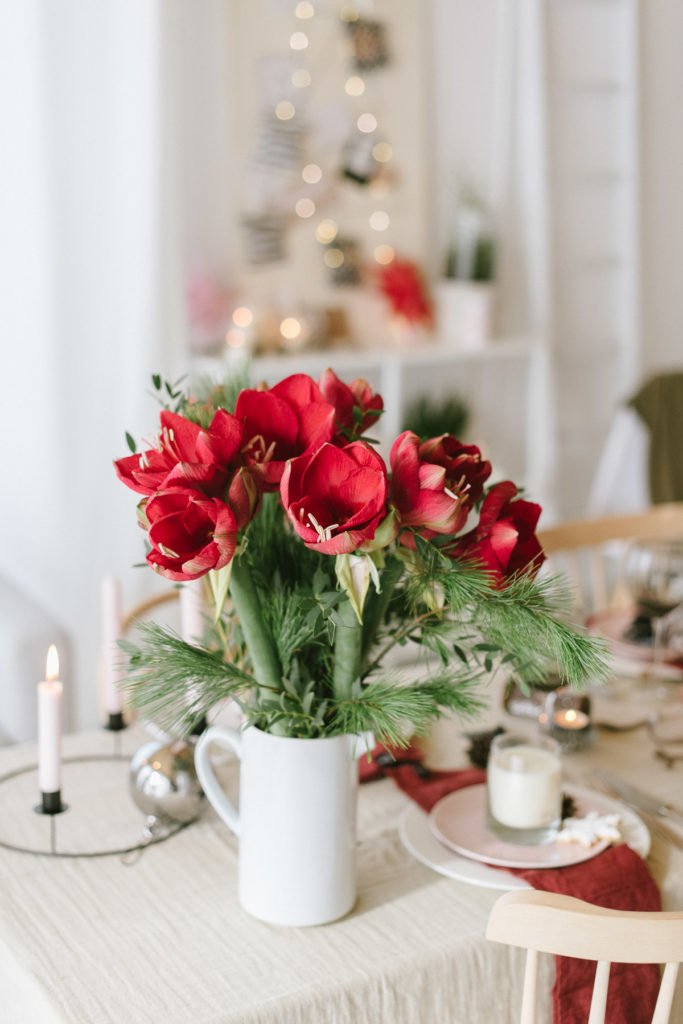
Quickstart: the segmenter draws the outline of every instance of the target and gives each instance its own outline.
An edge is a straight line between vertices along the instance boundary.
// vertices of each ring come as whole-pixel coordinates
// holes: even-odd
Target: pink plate
[[[429,816],[430,828],[440,842],[466,857],[498,867],[519,868],[558,868],[584,862],[594,857],[610,844],[605,840],[586,848],[578,843],[564,844],[552,843],[534,846],[522,846],[504,842],[487,830],[486,823],[486,783],[462,788],[446,796],[433,807]],[[602,812],[599,800],[594,803],[584,797],[577,802],[577,815],[582,816],[594,809]]]

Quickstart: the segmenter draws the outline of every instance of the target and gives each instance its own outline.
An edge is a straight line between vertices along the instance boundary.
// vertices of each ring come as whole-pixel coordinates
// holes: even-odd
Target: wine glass
[[[654,641],[656,622],[683,602],[683,541],[653,541],[634,544],[629,551],[625,568],[626,583],[638,606],[638,617],[652,624],[651,636]]]
[[[652,650],[650,680],[663,676],[662,666],[673,649],[679,646],[683,655],[683,541],[654,541],[637,543],[630,549],[625,568],[626,583],[637,605],[637,614],[626,636],[630,641],[649,645]],[[662,690],[661,697],[665,700],[669,693]]]

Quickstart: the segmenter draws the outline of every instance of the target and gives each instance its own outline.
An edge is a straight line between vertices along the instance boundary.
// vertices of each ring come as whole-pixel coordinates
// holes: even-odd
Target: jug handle
[[[236,730],[212,725],[203,733],[197,743],[195,750],[195,766],[200,783],[207,798],[219,816],[235,835],[239,836],[240,832],[239,813],[225,794],[215,774],[210,757],[209,748],[213,744],[233,751],[241,761],[243,743],[242,734]]]

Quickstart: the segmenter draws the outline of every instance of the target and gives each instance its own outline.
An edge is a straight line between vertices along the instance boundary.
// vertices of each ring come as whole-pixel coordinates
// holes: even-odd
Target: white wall
[[[642,244],[643,318],[643,368],[645,372],[674,365],[683,367],[683,61],[683,3],[679,0],[642,0],[641,5],[641,34]]]

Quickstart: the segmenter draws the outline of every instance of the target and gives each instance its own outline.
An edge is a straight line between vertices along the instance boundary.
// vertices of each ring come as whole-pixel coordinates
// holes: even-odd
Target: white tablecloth
[[[351,916],[332,925],[310,929],[276,929],[251,919],[239,907],[236,896],[237,843],[208,808],[199,823],[148,851],[132,866],[117,857],[89,860],[60,860],[0,851],[0,1020],[9,1024],[305,1024],[511,1024],[519,1019],[523,953],[484,940],[485,922],[498,893],[443,878],[418,863],[401,847],[395,824],[406,799],[388,779],[361,787],[359,830],[359,901]],[[569,773],[585,780],[595,766],[603,766],[664,797],[681,801],[681,768],[668,771],[656,761],[643,731],[621,736],[602,734],[593,750],[568,759]],[[662,889],[665,909],[683,909],[683,852],[654,840],[649,864]],[[32,811],[14,787],[0,786],[3,837],[9,821],[19,837]],[[70,737],[66,750],[72,754],[111,749],[111,736],[100,732]],[[31,762],[35,751],[26,747],[6,750],[0,754],[0,774]],[[86,826],[99,843],[112,839],[105,793],[99,813]],[[549,992],[553,969],[552,958],[545,958],[543,981]],[[124,738],[130,752],[142,738],[131,730]],[[673,1021],[683,1023],[683,999],[679,993]]]

